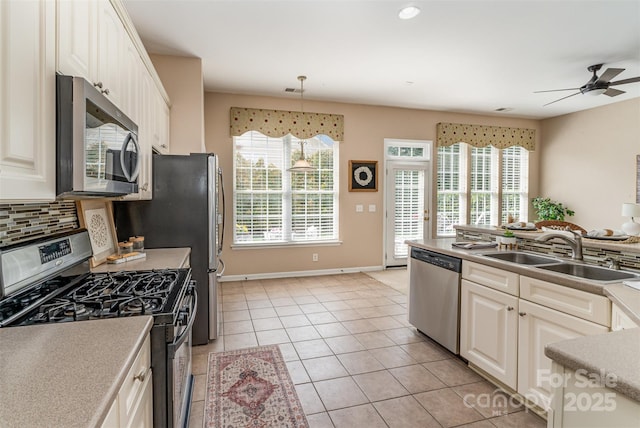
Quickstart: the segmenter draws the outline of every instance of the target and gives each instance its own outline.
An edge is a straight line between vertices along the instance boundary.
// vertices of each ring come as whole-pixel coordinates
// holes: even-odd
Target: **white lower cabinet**
[[[518,298],[466,280],[462,280],[461,295],[460,355],[487,373],[515,390],[517,378],[518,312]]]
[[[555,380],[552,408],[548,416],[547,428],[628,428],[640,426],[640,403],[606,386],[606,380],[589,378],[583,373],[579,373],[554,362],[552,368]]]
[[[606,326],[587,321],[525,300],[520,299],[518,331],[518,369],[517,392],[541,408],[548,409],[550,405],[552,388],[549,382],[551,370],[552,361],[544,355],[544,348],[548,344],[583,336],[605,333],[609,330]]]
[[[118,393],[102,425],[103,428],[153,427],[153,408],[152,383],[150,337],[148,336],[130,368]]]
[[[502,275],[494,268],[478,268],[478,264],[464,261],[463,266],[463,276],[461,288],[460,354],[472,365],[524,397],[532,404],[546,410],[550,409],[551,389],[549,382],[552,361],[544,355],[544,347],[551,343],[583,336],[608,332],[609,320],[604,320],[611,313],[606,298],[552,283],[541,281],[511,273]],[[568,313],[562,312],[556,308],[564,308]],[[584,319],[598,320],[601,324]],[[465,269],[465,262],[471,265]]]
[[[611,330],[614,331],[640,327],[627,315],[620,309],[617,305],[613,304],[611,314]]]

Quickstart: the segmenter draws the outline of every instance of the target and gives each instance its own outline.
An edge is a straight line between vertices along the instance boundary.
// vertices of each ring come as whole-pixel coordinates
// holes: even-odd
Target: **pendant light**
[[[292,167],[287,170],[293,172],[305,172],[314,171],[315,169],[306,159],[304,155],[304,151],[303,146],[306,142],[304,140],[300,140],[300,155]],[[303,91],[304,93],[303,84],[305,79],[306,81],[306,76],[298,76],[297,78],[300,82],[301,106],[301,112],[302,120],[304,120],[303,97]]]

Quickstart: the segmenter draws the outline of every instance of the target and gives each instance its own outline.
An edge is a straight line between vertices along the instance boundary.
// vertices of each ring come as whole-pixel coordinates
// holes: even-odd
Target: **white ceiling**
[[[548,106],[542,105],[574,92],[532,93],[538,90],[580,87],[590,79],[589,64],[605,63],[600,73],[608,67],[625,68],[613,81],[640,76],[640,0],[505,0],[435,1],[375,0],[123,0],[149,53],[202,57],[205,91],[285,97],[300,97],[283,91],[288,87],[299,88],[298,75],[307,75],[304,99],[535,118],[545,118],[591,108],[640,96],[640,82],[615,87],[628,93],[615,97],[578,95]],[[404,21],[397,17],[398,10],[407,3],[419,6],[423,12],[412,20]],[[509,112],[495,113],[496,108],[511,108]]]

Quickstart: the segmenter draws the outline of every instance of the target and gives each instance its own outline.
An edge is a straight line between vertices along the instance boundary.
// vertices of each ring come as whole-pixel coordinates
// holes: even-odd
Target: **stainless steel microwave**
[[[104,95],[86,80],[80,77],[57,75],[56,80],[56,156],[57,160],[56,187],[57,198],[115,197],[137,192],[141,157],[138,141],[138,126],[121,111]]]

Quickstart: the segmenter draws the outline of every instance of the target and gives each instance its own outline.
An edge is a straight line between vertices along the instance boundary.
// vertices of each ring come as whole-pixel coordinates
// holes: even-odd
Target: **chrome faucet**
[[[574,238],[569,237],[564,234],[558,233],[549,233],[539,237],[537,240],[542,242],[546,242],[552,239],[557,238],[562,240],[566,242],[571,247],[572,251],[572,259],[577,260],[583,260],[582,235],[579,231],[567,230],[574,235]]]

